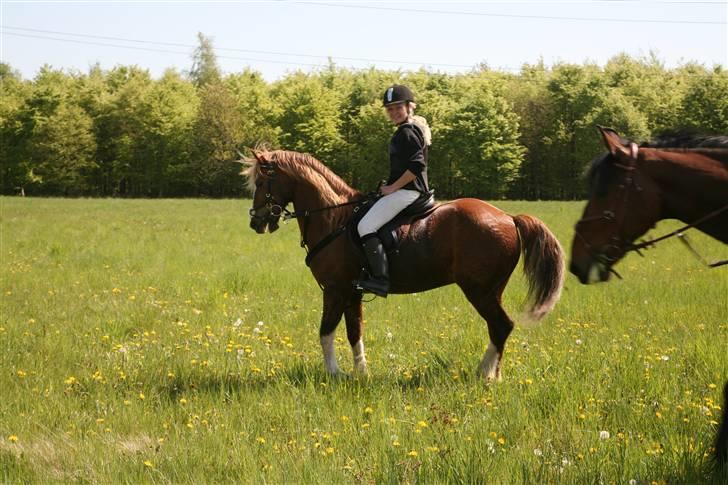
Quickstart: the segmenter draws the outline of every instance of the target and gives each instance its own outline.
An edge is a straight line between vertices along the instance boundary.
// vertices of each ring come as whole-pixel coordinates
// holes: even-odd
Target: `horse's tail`
[[[524,257],[524,272],[528,281],[528,289],[527,302],[531,305],[527,315],[534,320],[539,320],[552,309],[560,297],[564,280],[564,253],[559,242],[542,221],[534,217],[526,215],[518,215],[513,218],[521,240],[521,244]]]

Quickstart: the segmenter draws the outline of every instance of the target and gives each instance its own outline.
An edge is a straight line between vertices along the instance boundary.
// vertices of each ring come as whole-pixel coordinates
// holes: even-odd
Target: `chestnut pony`
[[[528,215],[511,216],[479,199],[459,199],[439,205],[425,216],[399,229],[399,251],[390,256],[391,293],[411,293],[424,291],[454,283],[458,284],[469,301],[487,322],[490,341],[477,372],[487,379],[500,379],[500,363],[506,340],[515,325],[501,306],[501,295],[523,251],[525,259],[524,269],[529,285],[529,316],[537,320],[550,311],[558,300],[563,285],[564,255],[558,241],[542,222]],[[353,289],[352,281],[359,276],[361,268],[358,250],[343,230],[353,213],[356,202],[364,197],[312,156],[290,151],[254,151],[254,159],[245,161],[249,188],[254,193],[250,227],[258,233],[275,230],[282,215],[297,219],[301,235],[301,246],[312,249],[307,260],[314,277],[323,290],[323,313],[320,326],[320,337],[326,371],[337,375],[339,369],[334,352],[334,332],[344,314],[348,339],[353,351],[355,372],[366,374],[367,368],[362,339],[362,293]],[[285,207],[293,203],[295,213],[290,213]]]
[[[614,264],[630,251],[643,248],[692,227],[728,244],[728,137],[677,137],[661,139],[653,143],[639,145],[621,138],[613,129],[598,127],[609,153],[594,160],[588,172],[591,194],[582,217],[576,224],[571,256],[570,270],[584,284],[608,280]],[[654,226],[658,220],[676,218],[688,225],[666,236],[640,244],[634,244],[635,240]]]

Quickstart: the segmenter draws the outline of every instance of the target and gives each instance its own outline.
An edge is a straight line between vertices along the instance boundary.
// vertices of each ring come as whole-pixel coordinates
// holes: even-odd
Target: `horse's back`
[[[439,204],[429,215],[401,229],[399,250],[391,260],[393,280],[393,292],[419,291],[459,281],[462,272],[477,273],[510,274],[519,259],[520,247],[517,230],[511,216],[494,206],[478,199],[465,198]]]

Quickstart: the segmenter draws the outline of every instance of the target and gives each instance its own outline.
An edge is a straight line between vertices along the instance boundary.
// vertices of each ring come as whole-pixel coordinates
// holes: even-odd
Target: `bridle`
[[[285,220],[292,217],[292,213],[286,209],[286,204],[280,203],[272,196],[272,183],[276,176],[276,172],[274,166],[268,163],[259,163],[261,170],[267,176],[267,190],[263,204],[251,207],[249,213],[253,221],[258,221],[262,223],[267,223],[277,228],[279,220],[282,214]],[[256,214],[263,207],[268,208],[268,213],[263,217]]]
[[[719,261],[712,263],[707,263],[691,245],[683,233],[687,230],[696,226],[728,210],[728,204],[704,216],[693,222],[665,235],[635,244],[621,236],[623,222],[632,188],[639,193],[644,189],[635,181],[633,173],[637,170],[637,160],[639,149],[636,143],[630,142],[630,157],[627,164],[613,163],[612,165],[622,170],[624,174],[624,181],[617,186],[625,192],[621,202],[616,202],[613,209],[603,211],[601,215],[582,218],[576,223],[575,236],[581,240],[590,256],[595,260],[605,265],[609,272],[615,274],[618,278],[623,279],[611,266],[623,255],[633,251],[637,252],[640,256],[644,256],[640,250],[652,247],[658,242],[677,236],[699,260],[707,266],[712,268],[728,264],[728,260]],[[596,251],[594,246],[579,232],[579,226],[583,223],[598,221],[618,224],[616,234],[612,236],[602,252]],[[621,209],[619,219],[617,219],[617,208],[621,204]]]
[[[611,272],[621,279],[621,275],[611,267],[622,255],[632,250],[636,250],[632,242],[625,239],[621,235],[624,218],[632,189],[637,192],[642,192],[642,188],[635,180],[633,174],[637,169],[636,164],[639,148],[633,141],[630,145],[630,157],[627,164],[617,163],[611,163],[624,173],[624,180],[618,184],[618,188],[625,191],[622,199],[615,202],[614,207],[603,211],[601,215],[584,217],[577,221],[575,228],[575,236],[581,240],[590,256],[595,260],[603,264]],[[582,224],[597,221],[617,224],[617,231],[612,235],[603,251],[598,251],[578,229]]]

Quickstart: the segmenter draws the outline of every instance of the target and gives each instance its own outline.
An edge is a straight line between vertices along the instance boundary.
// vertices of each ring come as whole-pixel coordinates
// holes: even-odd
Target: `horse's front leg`
[[[367,365],[362,337],[362,294],[359,292],[353,292],[348,302],[344,311],[348,339],[352,349],[354,365],[354,373],[361,375],[368,375]]]
[[[332,375],[336,375],[340,373],[335,353],[334,341],[335,337],[335,331],[341,319],[344,309],[347,300],[339,292],[329,291],[325,291],[323,301],[323,312],[320,329],[320,340],[322,348],[325,368],[328,373]]]

